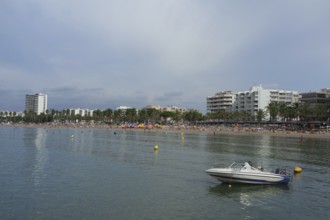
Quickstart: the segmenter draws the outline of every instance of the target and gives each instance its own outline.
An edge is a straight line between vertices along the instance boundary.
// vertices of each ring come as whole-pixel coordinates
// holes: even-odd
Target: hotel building
[[[207,97],[207,112],[212,113],[214,113],[220,110],[230,111],[234,105],[236,98],[236,93],[235,93],[231,91],[221,91],[212,96]]]
[[[25,107],[25,111],[28,112],[33,111],[31,112],[35,112],[38,116],[39,115],[42,113],[46,113],[47,107],[47,96],[46,94],[38,93],[37,94],[31,95],[26,95]]]
[[[207,113],[214,113],[220,110],[224,110],[228,112],[240,111],[244,111],[249,112],[252,116],[256,116],[257,111],[260,109],[266,112],[268,104],[271,102],[283,102],[289,104],[299,102],[299,93],[295,91],[277,90],[269,89],[265,89],[260,85],[258,86],[253,86],[249,91],[239,92],[225,91],[217,93],[213,96],[207,97]]]

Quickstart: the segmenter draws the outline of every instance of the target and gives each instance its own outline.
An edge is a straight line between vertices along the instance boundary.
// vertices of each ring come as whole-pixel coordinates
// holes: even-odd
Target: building
[[[305,106],[307,110],[305,113],[304,119],[318,121],[327,121],[329,124],[330,116],[330,89],[321,89],[320,92],[309,92],[301,93],[300,103],[305,103]]]
[[[326,94],[326,96],[329,100],[330,98],[330,88],[323,88],[325,89],[321,89],[321,92]]]
[[[300,97],[298,92],[294,91],[281,90],[265,89],[260,85],[258,86],[253,86],[250,90],[241,92],[236,92],[228,91],[216,93],[214,96],[207,97],[207,112],[214,113],[220,110],[224,110],[228,112],[241,111],[249,112],[252,116],[256,116],[258,110],[260,109],[266,112],[269,103],[274,102],[283,102],[288,104],[292,104],[298,102]]]
[[[327,94],[322,92],[308,92],[304,93],[301,93],[301,95],[300,102],[307,103],[309,103],[311,105],[315,105],[319,104],[323,105],[326,104],[327,100]]]
[[[175,106],[166,106],[168,107],[163,107],[159,110],[162,112],[178,112],[183,113],[187,111],[187,109]]]
[[[42,113],[46,113],[47,107],[47,96],[46,94],[38,93],[37,94],[31,95],[26,95],[25,107],[25,111],[28,112],[34,112],[38,115],[40,115]]]
[[[321,105],[325,104],[329,104],[330,100],[330,89],[328,88],[323,88],[325,89],[321,89],[320,92],[309,92],[301,93],[300,102],[309,103],[310,105],[314,105],[321,104]]]
[[[149,106],[145,106],[145,107],[141,109],[153,109],[161,111],[159,110],[161,110],[161,106],[159,105],[147,105]]]
[[[220,110],[225,110],[230,111],[234,104],[236,99],[236,93],[235,93],[231,91],[221,91],[212,96],[207,97],[207,111],[210,113],[214,113]]]
[[[85,109],[75,108],[77,109],[69,109],[70,113],[70,115],[79,115],[83,117],[88,116],[88,117],[92,117],[93,115],[94,110],[93,112],[93,110]]]
[[[234,110],[239,111],[244,111],[249,112],[252,116],[256,116],[258,110],[260,109],[266,112],[269,103],[274,102],[285,103],[289,105],[295,103],[299,102],[299,98],[300,96],[298,92],[294,91],[283,90],[265,89],[261,86],[254,86],[248,91],[242,92],[238,92],[236,96],[235,106]]]

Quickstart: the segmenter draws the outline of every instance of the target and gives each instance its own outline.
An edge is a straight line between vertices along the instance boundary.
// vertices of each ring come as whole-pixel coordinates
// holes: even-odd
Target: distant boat
[[[276,169],[275,173],[268,172],[264,172],[262,168],[257,168],[253,167],[251,162],[239,163],[233,162],[229,167],[223,168],[214,167],[207,170],[206,171],[209,175],[224,183],[235,183],[258,184],[287,184],[291,181],[292,177],[288,171],[284,169]]]

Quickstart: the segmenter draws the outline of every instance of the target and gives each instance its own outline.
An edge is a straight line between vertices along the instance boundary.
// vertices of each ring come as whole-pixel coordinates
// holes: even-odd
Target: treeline
[[[267,105],[266,110],[259,109],[255,114],[251,114],[251,112],[243,111],[225,112],[227,111],[219,111],[215,113],[208,113],[206,118],[211,119],[215,119],[227,121],[244,121],[242,122],[255,121],[259,123],[265,120],[267,114],[269,114],[268,122],[288,122],[295,121],[310,122],[314,121],[325,122],[329,122],[330,114],[330,106],[328,105],[313,103],[314,104],[306,103],[299,103],[289,104],[281,102],[272,102]]]
[[[17,116],[17,112],[4,112],[0,112],[1,121],[11,122],[38,123],[65,122],[79,122],[83,121],[88,123],[92,121],[95,122],[111,124],[132,123],[140,122],[141,123],[163,124],[170,123],[178,123],[184,121],[192,122],[195,121],[200,121],[204,119],[202,114],[196,110],[190,110],[186,112],[182,112],[178,111],[174,112],[166,111],[162,112],[158,110],[154,109],[143,109],[138,111],[134,109],[120,110],[114,110],[110,109],[102,110],[94,110],[92,115],[85,115],[75,114],[68,109],[60,111],[53,109],[47,110],[46,113],[42,113],[39,115],[32,111],[28,112],[24,112],[24,116]]]
[[[117,110],[108,109],[104,110],[94,110],[92,115],[83,115],[75,114],[68,109],[60,111],[53,109],[48,110],[44,113],[38,115],[34,112],[24,112],[24,116],[18,116],[16,112],[0,112],[0,117],[1,121],[21,122],[32,123],[66,122],[79,122],[83,121],[88,122],[96,122],[112,124],[131,123],[141,122],[139,123],[165,124],[172,123],[172,124],[185,122],[186,123],[192,123],[200,121],[220,120],[234,122],[232,121],[249,122],[253,121],[260,123],[266,119],[266,115],[269,114],[268,122],[279,122],[301,121],[305,122],[318,121],[328,123],[330,116],[330,106],[328,105],[301,103],[296,103],[292,105],[279,102],[271,102],[266,108],[266,110],[259,109],[254,115],[247,111],[238,111],[228,112],[223,110],[213,113],[208,113],[205,115],[196,110],[189,110],[185,112],[175,111],[177,112],[163,111],[152,109],[143,109],[138,111],[137,109]]]

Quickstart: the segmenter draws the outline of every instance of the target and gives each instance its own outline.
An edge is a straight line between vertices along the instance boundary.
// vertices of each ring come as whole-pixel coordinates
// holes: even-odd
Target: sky
[[[25,94],[44,93],[48,95],[48,108],[58,110],[69,108],[106,109],[114,109],[120,106],[142,108],[148,105],[175,106],[206,112],[206,97],[225,90],[238,91],[247,91],[254,85],[261,85],[265,88],[291,90],[300,92],[319,91],[330,86],[330,1],[326,0],[281,0],[275,1],[253,0],[115,0],[0,0],[0,110],[24,111]]]

